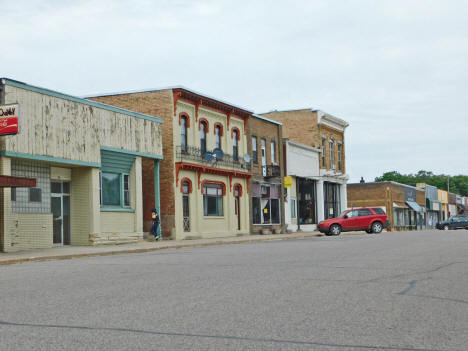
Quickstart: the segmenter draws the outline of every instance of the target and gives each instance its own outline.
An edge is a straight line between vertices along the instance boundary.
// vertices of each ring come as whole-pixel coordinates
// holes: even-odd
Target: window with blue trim
[[[113,208],[117,207],[124,208],[130,208],[131,204],[131,187],[130,172],[136,156],[103,150],[101,152],[101,163],[102,165],[100,177],[100,194],[101,206]]]
[[[104,206],[130,207],[130,176],[127,174],[123,174],[107,172],[101,172],[101,204]]]

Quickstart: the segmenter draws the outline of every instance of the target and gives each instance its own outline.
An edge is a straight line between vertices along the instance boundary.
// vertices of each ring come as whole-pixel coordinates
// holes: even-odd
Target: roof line
[[[106,104],[78,97],[41,87],[30,85],[26,83],[11,79],[7,78],[0,78],[2,84],[8,85],[27,90],[63,99],[84,104],[87,105],[107,110],[114,112],[132,116],[138,118],[149,120],[153,122],[162,123],[162,118],[150,115],[140,113]]]
[[[264,117],[257,114],[252,114],[252,116],[258,119],[264,120],[271,123],[279,125],[282,125],[282,123],[277,121],[272,120]]]
[[[247,109],[223,100],[205,94],[192,89],[187,88],[182,85],[175,85],[161,88],[143,89],[131,90],[127,91],[115,92],[99,94],[85,95],[84,98],[97,97],[109,96],[122,95],[133,94],[153,92],[166,90],[170,90],[181,89],[197,95],[199,95],[233,107],[247,112],[251,114],[254,112],[249,109]]]

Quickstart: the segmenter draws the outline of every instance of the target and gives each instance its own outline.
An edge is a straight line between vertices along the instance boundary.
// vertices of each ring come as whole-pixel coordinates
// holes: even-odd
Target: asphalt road
[[[378,235],[351,235],[162,251],[140,254],[133,254],[0,266],[0,350],[306,350],[468,350],[468,231],[447,231],[384,233]]]

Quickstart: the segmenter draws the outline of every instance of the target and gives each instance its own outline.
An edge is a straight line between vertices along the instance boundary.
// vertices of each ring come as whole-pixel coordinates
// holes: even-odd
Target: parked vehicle
[[[457,215],[449,218],[448,220],[437,223],[436,228],[441,229],[439,230],[460,229],[468,229],[468,215]]]
[[[363,208],[356,208],[345,210],[337,217],[318,222],[318,230],[327,235],[338,235],[343,231],[358,231],[363,230],[369,233],[380,233],[385,228],[389,227],[389,222],[386,214],[383,209],[376,207],[367,207]]]

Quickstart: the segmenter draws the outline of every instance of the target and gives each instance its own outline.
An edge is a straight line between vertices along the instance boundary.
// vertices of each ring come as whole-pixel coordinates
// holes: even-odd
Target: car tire
[[[340,235],[341,231],[341,229],[340,225],[336,224],[334,224],[330,227],[329,231],[330,235],[331,235],[335,236]]]
[[[374,234],[378,234],[382,232],[383,227],[382,223],[378,222],[374,222],[371,227],[371,230]]]
[[[443,228],[443,230],[449,230],[449,226],[448,225],[444,225]]]

